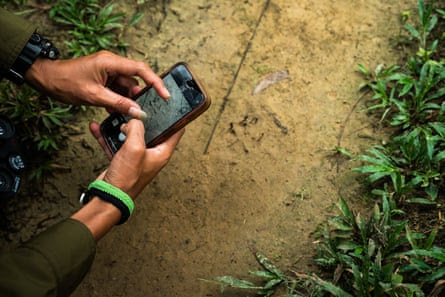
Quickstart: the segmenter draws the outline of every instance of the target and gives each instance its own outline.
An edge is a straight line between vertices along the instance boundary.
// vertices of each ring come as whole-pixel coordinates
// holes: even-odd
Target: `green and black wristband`
[[[103,200],[112,204],[121,211],[121,218],[118,225],[122,224],[127,221],[130,216],[133,212],[134,208],[134,203],[130,196],[120,189],[102,180],[96,180],[89,185],[87,191],[82,194],[80,198],[80,202],[85,206],[92,198],[96,196]]]

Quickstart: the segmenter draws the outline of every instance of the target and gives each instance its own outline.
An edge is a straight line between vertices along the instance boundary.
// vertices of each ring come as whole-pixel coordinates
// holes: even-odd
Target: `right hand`
[[[142,89],[135,77],[140,77],[148,86],[152,86],[162,98],[168,98],[170,95],[161,78],[154,73],[146,63],[123,57],[107,51],[101,51],[90,55],[74,59],[62,60],[37,59],[26,73],[25,78],[28,83],[36,89],[44,92],[65,103],[76,105],[89,105],[105,107],[110,111],[114,111],[129,115],[135,118],[144,119],[146,115],[137,103],[129,98]]]
[[[139,120],[133,119],[121,127],[122,132],[127,135],[124,143],[117,153],[112,158],[109,168],[102,173],[98,178],[103,180],[117,187],[127,193],[134,200],[145,187],[168,162],[172,155],[177,144],[185,131],[183,128],[164,142],[153,148],[147,149],[145,144],[144,135],[144,124]],[[97,123],[91,123],[90,126],[91,131],[102,147],[104,147],[103,136],[101,135],[99,127]]]

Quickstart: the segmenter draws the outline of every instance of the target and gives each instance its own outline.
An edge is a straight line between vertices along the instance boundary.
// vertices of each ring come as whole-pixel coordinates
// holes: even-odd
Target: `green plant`
[[[72,38],[66,42],[70,53],[75,57],[86,55],[96,52],[102,49],[114,49],[123,50],[129,45],[120,39],[118,32],[123,26],[121,23],[125,15],[121,13],[113,13],[114,4],[108,3],[102,8],[98,0],[60,0],[50,11],[49,16],[56,23],[68,26],[70,29],[69,34]]]
[[[325,224],[320,227],[318,233],[316,262],[322,270],[321,275],[333,275],[330,280],[323,279],[319,274],[306,274],[293,272],[293,275],[285,275],[264,256],[256,252],[255,255],[263,270],[251,272],[252,275],[265,279],[261,286],[250,281],[227,276],[217,277],[209,281],[220,285],[223,291],[226,287],[241,289],[253,290],[257,296],[275,296],[278,291],[283,292],[283,297],[305,296],[374,297],[384,296],[397,297],[404,297],[425,296],[423,289],[424,284],[433,284],[445,275],[445,249],[433,245],[438,231],[436,229],[427,236],[411,231],[406,220],[396,218],[403,217],[404,212],[397,208],[394,200],[388,197],[385,191],[380,191],[382,198],[382,206],[376,204],[371,215],[363,218],[360,214],[354,214],[344,200],[340,199],[339,204],[340,214],[332,218]]]
[[[394,126],[401,126],[402,129],[406,129],[424,124],[436,118],[443,110],[444,106],[440,99],[445,95],[445,68],[444,64],[429,60],[423,64],[418,73],[405,72],[399,71],[400,66],[392,66],[385,70],[382,65],[377,66],[374,73],[359,64],[359,69],[367,77],[368,81],[361,86],[361,88],[369,87],[374,93],[373,100],[379,101],[368,108],[369,111],[379,109],[383,109],[382,115],[380,121],[384,120],[388,114],[391,114],[390,124]],[[416,62],[411,59],[408,63],[408,67],[413,68]]]
[[[397,208],[395,201],[387,196],[386,191],[378,191],[382,198],[381,208],[376,204],[372,215],[367,219],[363,219],[358,215],[354,215],[345,202],[341,199],[339,205],[341,214],[333,218],[325,225],[320,234],[321,238],[318,248],[318,256],[315,261],[324,268],[334,271],[332,283],[337,284],[344,290],[355,296],[424,296],[424,290],[442,278],[445,274],[445,249],[433,245],[438,232],[434,229],[428,236],[411,231],[406,220],[397,219],[407,215]]]
[[[277,267],[270,262],[270,260],[263,255],[257,252],[255,252],[256,259],[264,270],[249,272],[253,275],[267,280],[265,284],[261,285],[257,285],[249,281],[245,280],[238,279],[231,276],[224,276],[216,277],[211,280],[202,279],[203,281],[212,282],[221,285],[221,291],[224,291],[226,287],[252,290],[256,291],[256,294],[260,296],[271,296],[274,294],[276,287],[280,285],[281,283],[286,282],[287,278]]]
[[[391,190],[398,198],[412,202],[429,203],[436,201],[438,195],[445,186],[443,182],[445,151],[444,115],[445,111],[445,64],[441,61],[434,61],[432,57],[439,45],[439,39],[434,40],[428,47],[430,37],[438,22],[437,16],[433,14],[433,9],[432,5],[425,6],[423,0],[418,0],[418,6],[420,20],[418,28],[406,23],[405,27],[413,38],[419,42],[419,50],[417,56],[409,59],[404,68],[397,66],[392,66],[386,69],[381,65],[377,66],[373,73],[360,64],[359,69],[365,76],[367,80],[361,87],[371,89],[374,93],[373,100],[378,102],[367,108],[371,111],[381,111],[381,122],[389,117],[389,124],[397,128],[395,137],[385,147],[377,146],[367,151],[369,155],[362,155],[357,158],[368,163],[353,170],[369,174],[367,181],[371,183],[377,182],[386,183],[390,178],[392,186]],[[428,199],[419,196],[423,190],[427,194]]]
[[[440,122],[433,122],[424,127],[420,127],[396,137],[393,140],[387,147],[377,146],[367,150],[370,155],[361,155],[356,159],[364,161],[369,164],[353,169],[355,171],[370,174],[366,181],[373,183],[379,181],[385,181],[388,176],[392,183],[392,190],[397,198],[411,202],[419,202],[427,204],[436,201],[440,189],[445,187],[443,181],[445,161],[445,124]],[[429,200],[419,197],[421,191],[423,191],[428,195]]]
[[[410,33],[412,37],[418,40],[419,44],[419,49],[417,55],[425,61],[427,61],[430,59],[431,55],[436,49],[438,44],[438,40],[434,40],[430,46],[428,46],[428,38],[432,31],[436,25],[438,20],[437,16],[433,14],[433,4],[428,4],[425,8],[425,4],[423,0],[418,0],[418,9],[420,25],[416,28],[412,25],[408,23],[405,24],[405,29]]]
[[[51,167],[46,162],[51,159],[51,155],[59,149],[59,144],[62,137],[61,130],[65,121],[72,117],[71,107],[55,103],[48,97],[43,96],[31,88],[24,86],[19,89],[6,81],[0,84],[0,113],[10,118],[16,126],[18,136],[25,147],[25,151],[32,166],[35,171],[30,176],[38,178]]]

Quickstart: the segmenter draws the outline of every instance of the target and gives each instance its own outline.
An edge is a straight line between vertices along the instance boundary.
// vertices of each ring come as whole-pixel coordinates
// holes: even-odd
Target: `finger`
[[[133,60],[109,53],[105,53],[102,55],[111,57],[107,59],[103,59],[104,67],[108,74],[112,76],[115,75],[134,76],[138,76],[144,80],[147,85],[152,85],[161,97],[166,99],[170,97],[170,93],[166,88],[161,78],[155,74],[147,64],[143,62]]]
[[[98,86],[98,88],[96,92],[96,96],[108,110],[111,110],[119,112],[123,114],[126,114],[134,118],[143,120],[147,119],[147,115],[140,107],[136,102],[131,99],[118,94],[107,88],[102,86]]]
[[[111,84],[107,84],[111,90],[112,90],[121,95],[131,97],[135,94],[132,93],[134,87],[138,86],[138,82],[135,78],[131,77],[123,76],[119,76],[115,78]]]
[[[130,96],[133,97],[139,93],[144,89],[138,85],[134,86],[130,91]]]
[[[89,127],[92,134],[96,139],[103,150],[108,159],[111,160],[112,158],[112,154],[106,143],[104,138],[100,130],[100,127],[98,123],[93,121],[93,122],[90,123]]]
[[[126,135],[126,139],[121,149],[128,150],[135,150],[138,154],[140,149],[145,151],[146,146],[144,136],[145,131],[144,126],[142,122],[138,120],[130,120],[128,123],[121,126],[121,131]]]

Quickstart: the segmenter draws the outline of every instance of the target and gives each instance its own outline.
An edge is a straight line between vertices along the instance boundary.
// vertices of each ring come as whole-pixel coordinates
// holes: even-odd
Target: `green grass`
[[[72,57],[77,57],[94,53],[100,50],[116,50],[124,54],[128,44],[121,39],[121,35],[124,25],[124,13],[114,13],[114,4],[110,2],[104,4],[97,0],[59,0],[49,12],[49,16],[55,23],[67,28],[70,39],[65,42]],[[143,17],[142,13],[138,13],[130,20],[128,25],[134,25]]]

